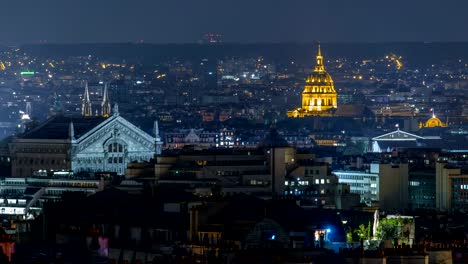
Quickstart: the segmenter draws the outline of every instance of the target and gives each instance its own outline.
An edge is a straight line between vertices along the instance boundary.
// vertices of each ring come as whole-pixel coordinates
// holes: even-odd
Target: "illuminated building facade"
[[[444,128],[448,127],[448,124],[443,122],[433,114],[432,116],[433,117],[429,119],[424,123],[420,122],[419,124],[419,128],[421,129],[424,128],[431,128],[440,127]]]
[[[350,192],[359,194],[362,203],[372,204],[372,201],[379,201],[379,176],[378,172],[379,166],[378,164],[371,164],[371,171],[338,170],[331,172],[338,177],[339,184],[340,183],[346,184],[350,186]]]
[[[317,116],[330,115],[329,110],[337,107],[337,94],[334,85],[333,80],[330,75],[325,69],[323,62],[323,55],[322,57],[320,46],[318,46],[318,53],[316,57],[316,65],[313,71],[306,79],[304,89],[302,93],[302,107],[287,112],[287,117],[297,118],[301,118],[309,116]]]
[[[435,197],[436,209],[441,211],[460,210],[468,210],[468,175],[462,171],[462,168],[453,165],[446,162],[436,162],[436,180],[435,187],[436,185]]]
[[[153,130],[154,136],[148,134],[135,126],[119,115],[117,107],[115,107],[112,115],[108,118],[98,117],[55,116],[36,128],[12,140],[10,146],[12,177],[29,177],[40,171],[67,171],[91,173],[102,172],[114,172],[119,175],[124,175],[128,163],[135,161],[150,161],[156,154],[160,154],[162,149],[162,143],[157,122],[155,122]]]
[[[165,143],[164,147],[167,149],[182,149],[187,146],[190,146],[197,150],[213,148],[232,148],[240,146],[240,138],[236,137],[233,130],[229,130],[225,128],[219,131],[209,132],[211,131],[205,131],[202,129],[181,129],[171,132],[164,134],[165,138]]]

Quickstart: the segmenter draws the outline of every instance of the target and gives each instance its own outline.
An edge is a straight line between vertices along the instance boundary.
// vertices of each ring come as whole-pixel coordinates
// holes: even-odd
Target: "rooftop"
[[[107,118],[101,117],[93,117],[71,116],[65,116],[59,115],[51,118],[44,122],[44,123],[20,136],[20,138],[25,139],[69,139],[69,127],[71,122],[73,122],[74,132],[75,138],[79,138],[81,136],[85,134],[103,122]]]

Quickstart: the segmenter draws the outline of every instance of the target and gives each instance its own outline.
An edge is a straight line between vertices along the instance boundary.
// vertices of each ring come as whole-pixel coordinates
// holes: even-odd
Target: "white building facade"
[[[124,174],[128,163],[135,161],[141,162],[148,161],[161,152],[163,143],[159,135],[158,123],[154,122],[153,135],[148,134],[119,115],[118,109],[114,109],[114,114],[106,118],[100,117],[75,117],[55,116],[31,131],[13,140],[9,145],[12,161],[12,177],[30,177],[38,171],[71,171],[75,173],[85,172],[89,173],[104,172],[114,172],[120,175]]]
[[[157,154],[161,154],[162,142],[159,137],[159,131],[155,122],[155,137],[148,134],[132,124],[119,115],[114,114],[103,122],[82,136],[76,139],[73,137],[71,140],[71,169],[74,173],[83,171],[90,172],[114,172],[120,175],[124,175],[128,163],[135,161],[141,162],[145,161],[149,161]]]
[[[368,203],[379,201],[379,164],[371,164],[371,169],[368,171],[341,170],[332,171],[332,174],[336,175],[338,179],[339,183],[346,184],[350,186],[350,192],[358,194],[361,196],[361,202]]]

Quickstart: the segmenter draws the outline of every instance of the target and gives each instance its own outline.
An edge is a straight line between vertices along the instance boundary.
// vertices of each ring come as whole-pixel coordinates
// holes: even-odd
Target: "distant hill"
[[[133,60],[148,63],[154,63],[169,58],[192,59],[207,58],[211,59],[222,58],[227,56],[242,57],[263,56],[268,59],[279,62],[286,62],[292,59],[302,63],[309,62],[314,58],[316,51],[316,44],[312,43],[302,44],[287,43],[271,44],[266,43],[250,44],[225,44],[213,45],[191,44],[144,44],[120,43],[118,44],[45,44],[27,45],[21,46],[25,51],[33,55],[47,57],[80,56],[94,55],[103,58],[109,58]],[[408,43],[322,43],[322,49],[324,56],[331,58],[344,57],[350,59],[369,59],[382,58],[387,54],[393,53],[403,56],[406,63],[412,66],[423,66],[461,59],[466,62],[468,58],[468,42],[436,43],[412,42]]]

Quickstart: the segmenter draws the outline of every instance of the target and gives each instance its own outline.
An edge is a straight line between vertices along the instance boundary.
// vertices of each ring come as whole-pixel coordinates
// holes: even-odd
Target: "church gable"
[[[184,140],[185,142],[192,143],[196,143],[200,142],[200,137],[196,134],[194,130],[192,130],[194,129],[190,130],[189,134],[187,134]]]
[[[113,142],[119,142],[126,146],[125,150],[129,152],[140,151],[154,151],[154,147],[155,139],[120,116],[112,116],[98,126],[81,137],[74,140],[75,149],[75,153],[79,153],[102,152],[106,146]]]
[[[423,139],[423,137],[418,136],[401,130],[397,130],[377,137],[375,137],[371,140],[378,141],[403,141],[412,140]]]

